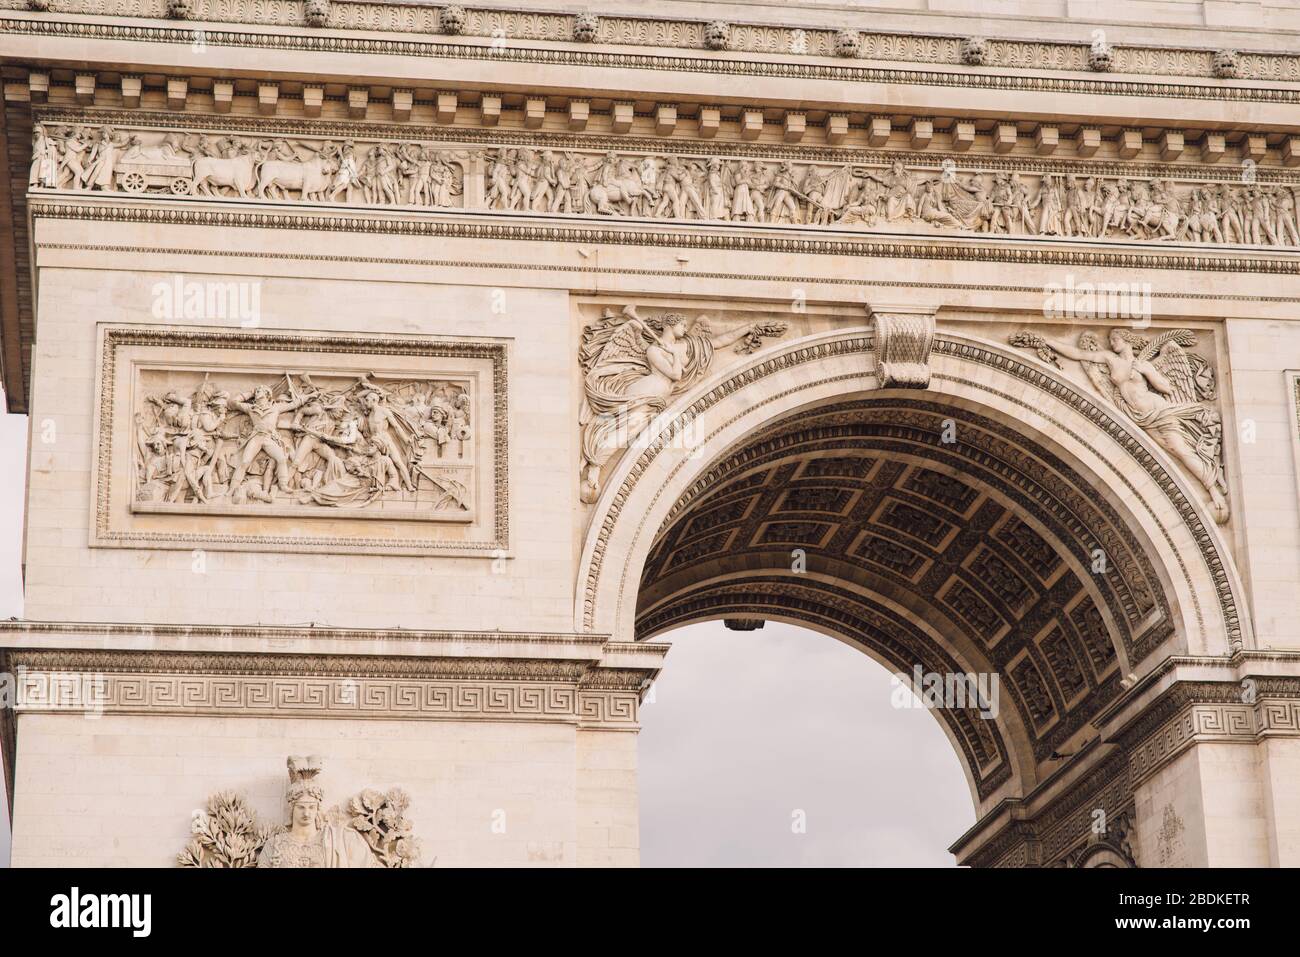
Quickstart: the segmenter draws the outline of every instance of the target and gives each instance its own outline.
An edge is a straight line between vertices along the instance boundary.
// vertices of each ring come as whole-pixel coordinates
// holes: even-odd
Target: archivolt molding
[[[641,478],[649,472],[656,459],[674,442],[683,422],[697,423],[704,412],[745,387],[759,383],[787,369],[868,351],[871,341],[869,334],[840,332],[809,342],[772,347],[761,353],[754,363],[705,383],[669,410],[671,422],[659,435],[647,437],[639,454],[620,463],[596,510],[583,560],[577,611],[582,629],[594,628],[606,553],[624,507]],[[1134,437],[1123,425],[1059,378],[1022,363],[1013,356],[960,337],[939,334],[934,345],[934,353],[989,367],[1011,376],[1071,408],[1116,443],[1161,488],[1194,539],[1212,583],[1225,636],[1232,649],[1243,646],[1243,627],[1238,614],[1235,582],[1219,551],[1218,539],[1180,485],[1153,456],[1144,442]],[[788,398],[781,393],[767,396],[743,414]],[[844,376],[861,389],[865,374]],[[629,570],[618,567],[607,573],[625,577]],[[704,447],[726,424],[702,439]],[[645,517],[638,518],[638,535],[644,533]],[[618,591],[624,592],[633,585],[624,579]],[[1183,566],[1182,575],[1193,576],[1192,569]],[[612,607],[603,611],[602,616],[616,613]],[[985,392],[989,386],[969,382]],[[834,382],[824,380],[814,385],[829,386]],[[811,387],[807,385],[790,390],[794,393]],[[1154,510],[1150,518],[1161,524]],[[685,467],[680,461],[673,471]],[[640,568],[629,571],[639,576]]]
[[[944,501],[945,492],[926,489],[926,479],[945,477],[926,468],[933,465],[948,474],[969,475],[996,491],[1022,513],[1044,523],[1055,545],[1051,560],[1036,562],[1018,553],[1012,578],[1028,573],[1036,592],[1046,597],[1069,576],[1056,549],[1073,556],[1080,568],[1090,567],[1093,547],[1100,542],[1110,559],[1102,591],[1128,661],[1137,663],[1169,636],[1169,609],[1154,568],[1115,510],[1076,491],[1087,487],[1079,475],[1044,449],[1029,455],[1017,433],[984,417],[958,412],[959,452],[942,445],[943,420],[955,413],[950,407],[914,400],[888,399],[843,403],[774,425],[771,438],[761,437],[708,472],[682,495],[661,527],[643,574],[643,587],[670,565],[674,573],[712,554],[733,554],[746,543],[732,537],[712,552],[698,550],[699,538],[670,554],[666,531],[689,514],[703,518],[714,515],[713,501],[752,494],[767,483],[794,491],[813,481],[823,490],[835,483],[834,470],[814,479],[790,471],[787,460],[804,455],[826,456],[861,449],[866,490],[853,511],[877,511],[879,502],[931,509],[935,529],[952,531],[960,523],[982,534],[1009,527],[1001,502],[985,500],[962,480],[947,480],[969,499],[959,509]],[[959,533],[965,551],[957,559],[999,554],[1003,545]],[[928,528],[906,528],[911,550],[923,558],[921,569],[937,555],[926,541]],[[878,558],[867,562],[908,587],[917,583]],[[843,517],[812,512],[790,514],[786,526],[804,517],[837,524],[846,521]],[[1020,621],[998,596],[989,596],[998,621]],[[873,527],[886,538],[895,538],[901,517]],[[814,548],[814,541],[790,538],[790,543]],[[837,460],[817,457],[809,466]],[[993,569],[986,567],[983,578],[996,577]],[[694,548],[691,558],[681,553]]]
[[[1152,568],[1122,523],[1088,531],[1078,520],[1119,522],[1113,510],[1103,518],[1084,496],[1067,492],[1082,479],[1044,452],[1045,472],[1030,480],[1013,468],[1012,431],[957,411],[958,453],[948,454],[940,443],[942,416],[955,414],[947,407],[888,398],[803,412],[770,428],[688,488],[660,529],[642,573],[636,634],[648,636],[703,618],[746,616],[826,619],[817,602],[844,601],[857,610],[890,595],[933,626],[946,619],[950,636],[962,636],[973,657],[964,670],[998,670],[1038,762],[1060,749],[1119,692],[1118,678],[1170,636],[1168,605]],[[1087,573],[1093,543],[1104,540],[1114,562],[1100,581]],[[791,547],[805,553],[806,571],[791,573]],[[1045,534],[1028,527],[1018,515],[1023,512],[1044,525]],[[857,636],[852,619],[837,632]]]
[[[762,74],[853,79],[869,68],[815,62],[831,58],[967,68],[939,74],[948,83],[962,77],[971,86],[991,86],[995,80],[1054,79],[1019,75],[1026,72],[1083,73],[1104,68],[1087,42],[979,38],[980,54],[978,65],[964,52],[969,40],[954,36],[808,26],[728,23],[720,34],[712,23],[648,17],[602,16],[581,23],[575,14],[467,8],[456,30],[448,30],[439,7],[375,3],[334,2],[319,23],[329,34],[205,31],[207,43],[256,45],[277,40],[284,49],[347,49],[351,52],[411,53],[412,49],[437,50],[424,55],[492,56],[498,59],[667,68],[665,62],[686,63],[688,69],[728,72],[749,69]],[[1185,78],[1221,76],[1223,53],[1231,52],[1235,78],[1279,83],[1300,81],[1300,58],[1290,54],[1134,45],[1108,48],[1105,72],[1153,77]],[[254,27],[306,27],[308,5],[300,0],[198,0],[191,15],[196,22],[244,24]],[[56,0],[46,15],[6,21],[10,30],[36,34],[51,32],[55,14],[166,19],[166,5],[160,0]],[[1130,81],[1099,82],[1070,77],[1068,90],[1184,88],[1230,97],[1237,87]],[[609,45],[694,50],[716,47],[750,59],[619,53],[592,48]],[[338,36],[343,30],[418,35],[455,33],[468,39],[463,42],[426,42]],[[126,25],[61,21],[56,26],[107,37],[127,35]],[[130,35],[178,33],[193,44],[193,30],[132,27]],[[0,9],[26,10],[25,0],[1,0]],[[520,48],[519,43],[566,43],[564,47]],[[908,71],[875,68],[871,72],[937,74],[938,70]],[[763,55],[781,57],[780,61],[759,61]],[[493,39],[491,46],[472,41]]]
[[[1030,810],[1033,797],[1010,799],[988,813],[987,818],[1010,809],[1012,820],[983,840],[972,852],[965,849],[970,836],[979,831],[979,823],[948,850],[960,856],[961,863],[974,867],[1085,867],[1090,856],[1106,847],[1127,861],[1125,866],[1137,866],[1131,841],[1135,813],[1134,794],[1127,758],[1121,750],[1098,756],[1094,768],[1077,776],[1070,787],[1035,813]]]

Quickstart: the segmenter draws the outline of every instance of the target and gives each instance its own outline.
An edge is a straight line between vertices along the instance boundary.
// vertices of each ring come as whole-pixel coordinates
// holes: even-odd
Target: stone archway
[[[935,337],[928,389],[879,389],[872,332],[858,328],[773,346],[685,394],[662,419],[670,423],[616,465],[595,510],[581,567],[578,627],[642,640],[685,624],[709,619],[784,620],[848,641],[892,669],[907,673],[996,675],[1003,695],[999,717],[986,722],[973,706],[945,709],[938,715],[961,758],[979,814],[1028,794],[1052,776],[1065,758],[1088,749],[1099,763],[1095,720],[1141,676],[1172,655],[1227,655],[1251,642],[1237,610],[1238,585],[1206,508],[1160,451],[1038,364],[993,345],[952,334]],[[1129,815],[1131,789],[1112,810]],[[696,445],[680,440],[685,421]]]

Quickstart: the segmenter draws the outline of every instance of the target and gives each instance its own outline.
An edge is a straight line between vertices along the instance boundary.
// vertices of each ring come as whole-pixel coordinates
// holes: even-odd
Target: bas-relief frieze
[[[374,337],[136,327],[103,327],[94,544],[152,547],[256,547],[386,551],[493,550],[504,547],[508,525],[507,475],[506,347],[498,341],[447,341],[418,337]]]
[[[1086,164],[1060,171],[1006,168],[987,171],[958,166],[950,159],[935,167],[895,160],[881,163],[833,163],[774,158],[546,148],[522,145],[496,147],[207,132],[175,132],[47,122],[35,126],[29,181],[30,189],[269,200],[411,209],[482,209],[524,214],[604,216],[695,222],[855,228],[869,232],[912,231],[919,227],[947,233],[1239,246],[1300,247],[1297,211],[1300,184],[1278,181],[1246,167],[1237,181],[1178,179],[1134,167],[1134,175],[1102,175]]]
[[[133,420],[136,426],[133,510],[255,514],[298,513],[304,509],[344,510],[357,516],[465,521],[472,520],[476,454],[471,423],[475,379],[379,379],[365,372],[356,378],[186,369],[139,368]]]

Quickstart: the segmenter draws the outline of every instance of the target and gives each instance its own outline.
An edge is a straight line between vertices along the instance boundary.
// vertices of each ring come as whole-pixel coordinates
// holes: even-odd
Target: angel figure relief
[[[642,318],[632,305],[617,313],[607,308],[601,318],[584,329],[579,359],[584,378],[584,399],[579,420],[582,444],[581,501],[592,505],[598,498],[601,468],[620,450],[628,447],[672,401],[704,376],[712,362],[715,350],[737,343],[736,352],[752,353],[764,338],[782,336],[789,327],[785,321],[757,322],[715,334],[704,315],[691,322],[682,314],[670,313]]]
[[[1176,459],[1205,488],[1216,523],[1225,524],[1229,517],[1228,493],[1222,461],[1222,421],[1219,413],[1205,404],[1214,400],[1217,394],[1214,372],[1205,358],[1188,350],[1196,344],[1195,334],[1189,329],[1167,330],[1150,339],[1126,328],[1111,328],[1105,348],[1095,332],[1081,333],[1077,346],[1048,341],[1028,332],[1011,335],[1011,345],[1035,349],[1041,358],[1059,367],[1058,355],[1080,362],[1094,388],[1137,423],[1159,446]]]

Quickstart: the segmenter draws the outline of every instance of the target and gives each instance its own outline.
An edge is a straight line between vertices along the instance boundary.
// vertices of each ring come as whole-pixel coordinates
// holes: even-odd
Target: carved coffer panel
[[[508,548],[507,457],[507,347],[502,341],[123,326],[101,324],[92,546],[414,554],[479,554]]]

